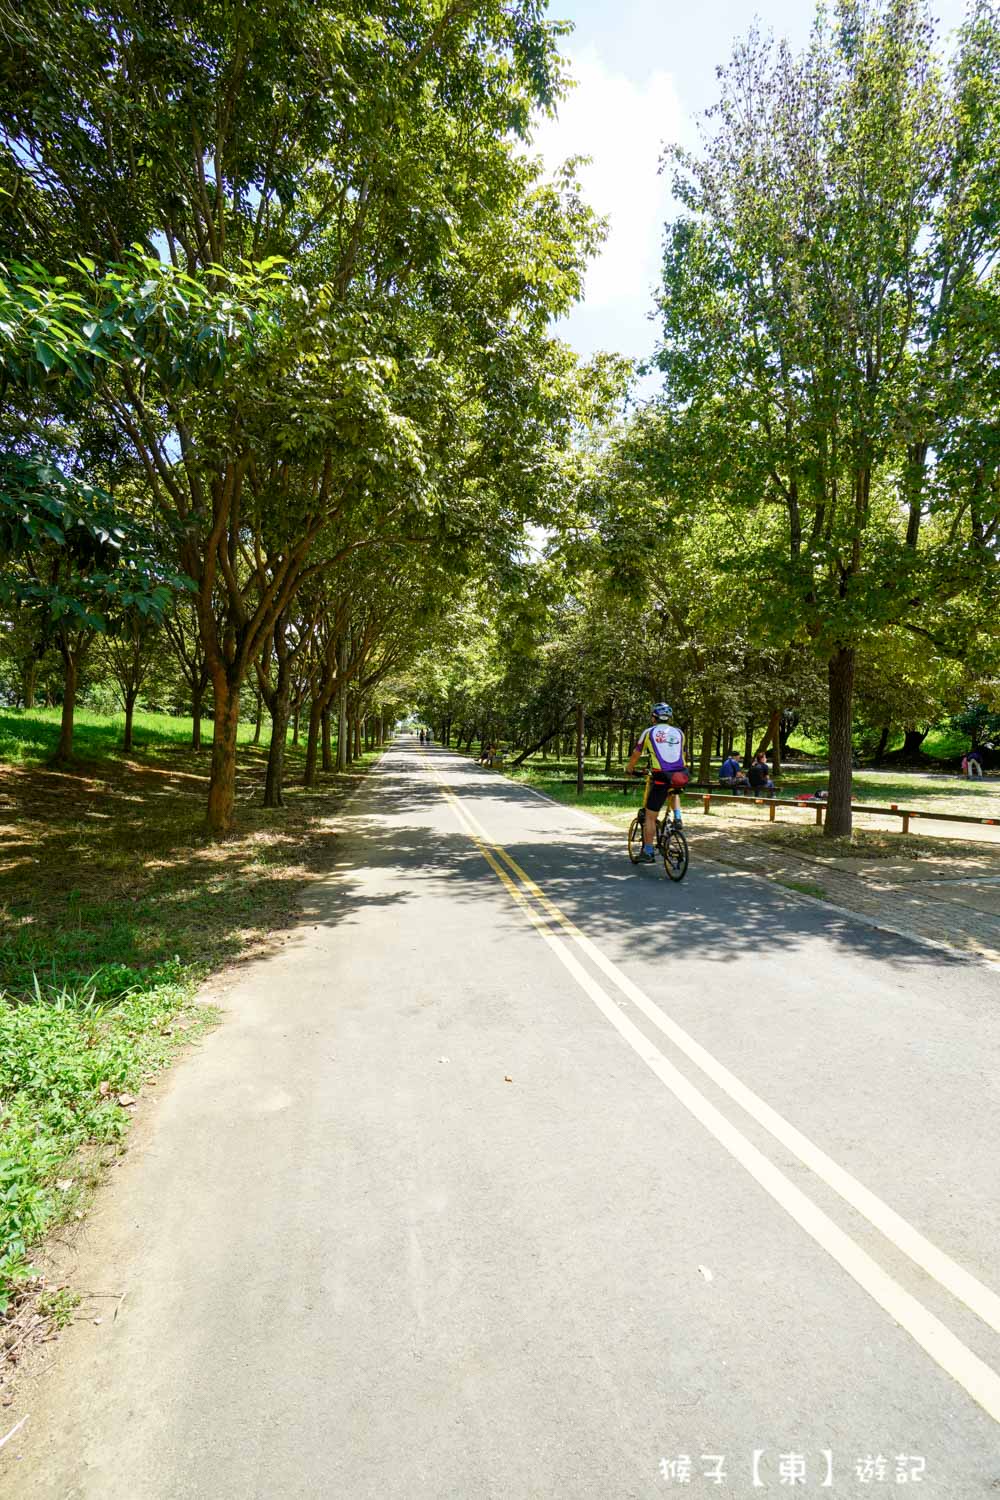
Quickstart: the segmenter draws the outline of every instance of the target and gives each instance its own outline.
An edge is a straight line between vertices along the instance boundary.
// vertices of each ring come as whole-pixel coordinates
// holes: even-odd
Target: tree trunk
[[[585,726],[584,707],[582,702],[577,704],[576,713],[576,758],[577,762],[576,787],[578,795],[582,795],[584,790],[584,742]]]
[[[78,666],[77,653],[68,648],[63,650],[64,670],[64,687],[60,733],[57,754],[58,761],[72,759],[75,703],[77,688]]]
[[[286,661],[278,656],[275,690],[267,703],[271,719],[271,731],[266,772],[263,805],[267,807],[284,807],[283,793],[284,764],[289,714],[290,676]]]
[[[829,698],[829,781],[825,833],[829,838],[850,835],[852,828],[852,743],[855,654],[854,649],[841,647],[835,652],[828,664]]]
[[[707,720],[703,730],[701,751],[698,774],[698,780],[706,783],[711,780],[711,763],[712,745],[716,727]]]
[[[356,719],[355,726],[355,758],[360,758],[362,751],[361,737],[362,727],[362,722]],[[450,743],[450,731],[451,727],[449,721],[449,745]]]
[[[748,718],[745,722],[744,749],[743,761],[744,765],[748,767],[753,758],[753,741],[754,723],[752,718]]]
[[[604,767],[605,775],[610,777],[613,752],[613,705],[609,702],[606,714],[606,724],[605,735],[606,741]]]
[[[36,688],[39,665],[37,659],[31,661],[26,667],[23,674],[23,693],[25,710],[29,710],[35,707]]]
[[[122,751],[131,751],[133,747],[133,716],[137,693],[126,693],[125,698],[125,721]]]
[[[299,743],[299,726],[300,706],[297,702],[294,712],[293,727],[293,735],[292,742],[293,746],[298,747]]]
[[[780,759],[779,734],[782,709],[778,708],[771,711],[766,729],[760,742],[757,747],[757,754],[768,751],[773,744]]]
[[[320,700],[314,698],[310,706],[305,763],[303,777],[303,785],[307,787],[313,786],[315,782],[317,762],[321,728],[322,708]]]
[[[329,708],[323,708],[321,715],[322,762],[323,772],[333,772],[334,766],[331,737],[331,721]]]
[[[338,731],[336,764],[338,772],[345,772],[348,764],[347,727],[347,689],[346,676],[348,657],[348,646],[345,638],[338,643],[337,652],[338,675],[340,679],[338,694]]]
[[[262,694],[258,687],[256,698],[255,728],[252,743],[259,746],[262,728],[263,706]]]
[[[883,761],[891,731],[891,725],[887,724],[881,730],[879,742],[874,755],[874,765],[880,765]]]
[[[288,718],[288,706],[287,701],[276,702],[272,715],[271,738],[268,754],[263,805],[267,807],[284,807],[283,794],[284,759]]]
[[[229,833],[233,828],[235,805],[235,778],[240,705],[240,687],[230,683],[224,670],[213,673],[214,723],[213,742],[207,817],[209,833],[219,836]]]
[[[798,713],[783,713],[779,731],[780,750],[782,758],[787,758],[790,739],[791,735],[798,726],[800,717]]]
[[[904,745],[899,753],[903,759],[917,759],[920,754],[922,744],[929,731],[906,727],[904,731]]]
[[[204,687],[198,684],[192,691],[191,713],[192,717],[192,733],[191,742],[193,750],[200,750],[202,745],[202,720]]]
[[[554,728],[519,754],[511,763],[512,768],[520,765],[531,755],[535,753],[561,733],[562,725],[560,724]],[[489,743],[484,736],[483,745]]]

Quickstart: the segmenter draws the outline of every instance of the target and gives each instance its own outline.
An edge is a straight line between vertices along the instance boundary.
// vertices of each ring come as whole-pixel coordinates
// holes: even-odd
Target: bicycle
[[[681,881],[687,873],[689,862],[688,844],[683,829],[676,827],[669,813],[663,819],[658,818],[656,825],[656,846],[663,859],[667,876],[674,881]],[[641,805],[628,830],[628,854],[633,865],[638,864],[644,843],[644,825],[645,809]]]

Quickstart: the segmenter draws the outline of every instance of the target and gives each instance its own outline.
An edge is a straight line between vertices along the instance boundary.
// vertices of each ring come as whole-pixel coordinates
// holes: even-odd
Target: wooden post
[[[711,793],[705,793],[703,799],[703,810],[706,815],[708,815],[710,811]]]
[[[776,819],[776,803],[772,800],[769,805],[769,821],[773,823]]]
[[[576,710],[576,745],[577,767],[577,794],[582,796],[584,789],[584,733],[585,727],[583,702],[578,702]]]
[[[902,814],[902,832],[905,836],[909,831],[910,813],[907,812]]]
[[[823,821],[823,808],[819,804],[816,808],[816,826],[822,827]]]

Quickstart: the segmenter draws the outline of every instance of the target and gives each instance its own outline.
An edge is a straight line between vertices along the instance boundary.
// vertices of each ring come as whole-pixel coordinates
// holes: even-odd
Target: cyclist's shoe
[[[643,863],[655,863],[656,857],[655,852],[651,850],[649,852],[644,848],[640,853],[638,857],[638,862]]]
[[[673,827],[678,830],[682,830],[684,825],[680,814],[675,814],[673,821]]]

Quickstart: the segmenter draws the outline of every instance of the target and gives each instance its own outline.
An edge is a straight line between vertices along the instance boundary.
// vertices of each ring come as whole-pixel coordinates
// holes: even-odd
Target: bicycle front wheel
[[[687,873],[689,861],[688,845],[683,831],[674,827],[670,827],[665,830],[661,843],[661,850],[667,875],[672,880],[681,881]]]
[[[643,846],[643,820],[637,815],[633,820],[628,831],[628,851],[631,862],[637,865]]]

